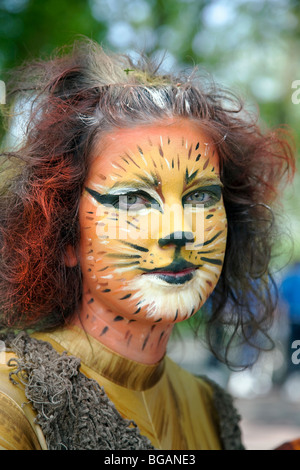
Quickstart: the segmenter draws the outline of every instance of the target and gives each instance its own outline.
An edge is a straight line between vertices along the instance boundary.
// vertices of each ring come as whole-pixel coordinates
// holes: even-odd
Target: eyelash
[[[194,205],[204,205],[204,207],[209,207],[213,205],[220,200],[222,192],[220,185],[212,185],[208,187],[203,187],[198,189],[191,192],[182,199],[183,205],[186,203]],[[132,196],[141,197],[149,203],[145,203],[145,207],[150,207],[152,202],[152,208],[153,204],[160,209],[159,204],[153,198],[151,202],[148,194],[143,192],[132,192],[124,195],[128,197]],[[187,199],[193,195],[198,194],[196,193],[202,194],[206,194],[209,196],[209,200],[205,201],[188,202]],[[114,204],[113,202],[114,207],[118,208],[119,200],[120,196],[116,196],[116,200]]]
[[[120,197],[129,197],[134,196],[138,198],[139,197],[144,199],[145,203],[141,203],[147,208],[150,207],[155,208],[159,210],[161,210],[159,205],[157,201],[146,193],[142,191],[135,191],[120,195],[114,197],[116,198],[112,201],[112,205],[117,209],[120,209],[119,205],[120,203]],[[135,203],[131,205],[134,206],[134,204],[138,204],[139,203]],[[130,208],[126,210],[129,212]]]
[[[219,201],[221,197],[222,193],[222,191],[221,186],[217,185],[212,185],[207,187],[203,187],[193,191],[188,194],[182,199],[183,205],[186,203],[194,205],[200,205],[204,205],[204,207],[209,207]],[[204,201],[198,201],[194,202],[194,204],[192,202],[188,202],[187,199],[196,193],[202,194],[206,194],[209,196],[209,200],[202,202]]]
[[[182,202],[183,206],[187,203],[196,206],[202,204],[205,208],[209,207],[219,201],[222,193],[221,186],[217,185],[211,185],[206,187],[202,187],[192,191],[183,197]],[[104,205],[110,205],[119,210],[124,210],[119,207],[120,201],[121,196],[128,197],[132,196],[141,197],[144,199],[145,203],[144,205],[146,208],[151,207],[158,210],[162,213],[162,209],[158,202],[147,193],[143,191],[134,191],[118,195],[102,195],[95,191],[87,187],[86,188],[87,192],[93,196],[98,202]],[[209,195],[209,200],[205,201],[196,201],[192,203],[186,200],[197,193]],[[127,206],[127,211],[129,211],[131,207]],[[136,207],[135,210],[139,210]]]

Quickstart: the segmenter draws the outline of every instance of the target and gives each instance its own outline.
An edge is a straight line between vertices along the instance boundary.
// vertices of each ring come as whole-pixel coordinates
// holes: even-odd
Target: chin
[[[139,316],[154,321],[152,322],[160,321],[169,323],[182,321],[193,316],[205,302],[211,293],[216,284],[220,274],[220,270],[210,266],[207,270],[202,268],[196,270],[191,278],[182,283],[168,282],[161,276],[153,274],[142,275],[128,282],[125,288],[126,290],[135,291],[131,298],[136,301],[141,309]]]

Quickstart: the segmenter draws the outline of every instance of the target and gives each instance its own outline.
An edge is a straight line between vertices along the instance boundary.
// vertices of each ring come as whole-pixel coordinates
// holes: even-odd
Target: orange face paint
[[[209,139],[194,123],[177,120],[164,125],[155,125],[121,130],[110,133],[100,142],[90,167],[80,207],[81,242],[80,257],[85,290],[91,302],[123,319],[133,321],[168,324],[184,320],[194,314],[207,299],[215,287],[220,275],[225,252],[227,229],[225,209],[223,204],[217,152]]]

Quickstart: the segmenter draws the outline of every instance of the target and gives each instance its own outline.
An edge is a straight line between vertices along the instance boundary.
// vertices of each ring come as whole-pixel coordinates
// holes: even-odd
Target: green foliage
[[[5,0],[0,3],[0,48],[1,52],[0,61],[2,68],[10,68],[20,64],[25,60],[48,55],[56,48],[68,44],[72,43],[75,37],[81,34],[101,41],[105,37],[106,25],[98,21],[93,17],[87,0],[77,0],[73,3],[68,0],[55,0],[39,1],[41,0],[15,1]],[[19,8],[13,8],[13,4],[20,4]]]

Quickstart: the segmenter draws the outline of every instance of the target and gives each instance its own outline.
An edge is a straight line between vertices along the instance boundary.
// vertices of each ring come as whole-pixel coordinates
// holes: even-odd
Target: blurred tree
[[[89,4],[86,0],[77,0],[73,2],[66,0],[0,0],[0,69],[8,69],[20,64],[25,60],[50,54],[55,48],[71,43],[79,34],[100,40],[104,39],[107,27],[105,22],[94,19]]]

